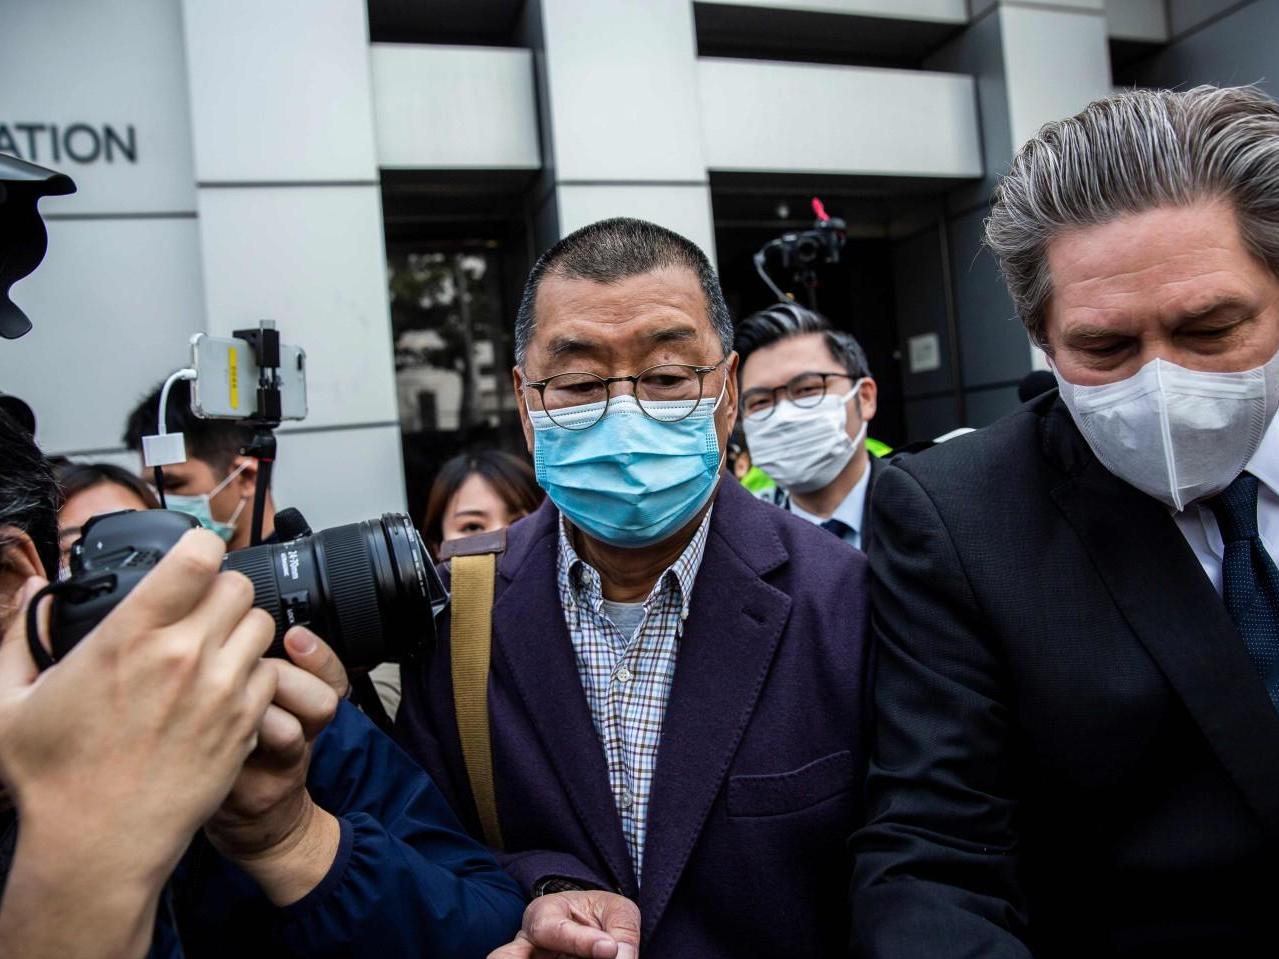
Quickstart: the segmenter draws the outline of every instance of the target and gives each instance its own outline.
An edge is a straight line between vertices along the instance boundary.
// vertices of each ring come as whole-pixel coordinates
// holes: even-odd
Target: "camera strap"
[[[441,549],[441,559],[451,557],[451,620],[450,624],[451,668],[455,713],[462,753],[481,826],[487,843],[494,849],[502,849],[502,838],[497,814],[487,690],[491,658],[492,610],[496,575],[497,555],[505,549],[505,529],[495,532],[446,542]]]

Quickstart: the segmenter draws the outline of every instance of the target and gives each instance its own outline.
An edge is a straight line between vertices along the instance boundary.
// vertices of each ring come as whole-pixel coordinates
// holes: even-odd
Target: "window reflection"
[[[399,417],[405,433],[497,429],[516,409],[509,383],[511,347],[503,321],[498,255],[490,249],[471,251],[438,251],[393,253],[388,257]]]

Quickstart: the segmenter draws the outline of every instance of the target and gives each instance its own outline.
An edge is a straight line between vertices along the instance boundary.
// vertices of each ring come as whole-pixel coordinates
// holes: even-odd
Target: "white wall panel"
[[[180,12],[176,4],[141,0],[116,0],[110,4],[85,0],[0,3],[0,121],[14,142],[14,151],[0,142],[0,150],[67,173],[76,181],[80,191],[74,196],[44,200],[43,211],[85,214],[194,211],[193,168]],[[16,130],[17,124],[38,125],[41,129]],[[58,128],[56,152],[50,127]]]
[[[1000,11],[1008,88],[1011,141],[1015,152],[1045,123],[1075,114],[1097,98],[1108,96],[1112,91],[1105,20],[1101,18],[1043,9],[1005,6]]]
[[[973,177],[983,174],[974,82],[968,75],[821,65],[804,65],[706,58],[698,61],[704,152],[709,169],[910,176]]]
[[[385,512],[403,512],[406,508],[401,440],[398,425],[384,427],[301,433],[280,433],[273,481],[274,499],[278,507],[292,506],[300,509],[314,530],[376,517]]]
[[[598,220],[620,216],[628,216],[648,220],[671,229],[698,244],[713,263],[715,259],[713,225],[711,215],[709,188],[702,185],[562,185],[557,192],[561,236]]]
[[[965,23],[969,17],[965,0],[731,0],[733,5],[760,7],[813,12],[889,17],[903,19]]]
[[[38,411],[40,444],[48,453],[119,447],[126,416],[139,398],[163,376],[189,362],[189,336],[204,329],[196,220],[192,218],[50,221],[49,250],[40,269],[13,287],[13,298],[35,322],[33,331],[18,341],[0,343],[0,388],[24,397]]]
[[[373,147],[366,0],[183,0],[182,7],[188,56],[197,177],[200,182],[372,180],[377,174]]]
[[[704,180],[697,102],[692,94],[697,82],[692,4],[687,0],[541,0],[555,172],[557,181]]]
[[[396,416],[384,245],[378,187],[257,187],[200,190],[200,225],[206,275],[209,331],[222,335],[263,318],[276,319],[285,342],[298,344],[308,352],[309,426],[394,421]]]
[[[525,49],[393,44],[373,44],[371,58],[378,163],[382,168],[499,169],[539,169],[541,160],[531,51]]]

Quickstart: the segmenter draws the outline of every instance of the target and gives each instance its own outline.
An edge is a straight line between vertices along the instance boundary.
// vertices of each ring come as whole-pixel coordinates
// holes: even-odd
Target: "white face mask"
[[[752,465],[759,467],[785,490],[804,493],[819,489],[831,483],[845,467],[865,438],[867,427],[864,421],[855,439],[847,435],[847,402],[857,395],[863,380],[858,380],[847,394],[839,395],[826,394],[814,407],[803,408],[786,399],[776,403],[770,415],[762,421],[744,417],[743,426]]]
[[[1152,360],[1127,379],[1099,386],[1078,386],[1065,381],[1053,365],[1061,396],[1086,441],[1104,467],[1119,478],[1180,512],[1189,504],[1223,491],[1250,462],[1279,406],[1279,358],[1278,354],[1263,366],[1248,371],[1220,373],[1193,371],[1161,359]]]

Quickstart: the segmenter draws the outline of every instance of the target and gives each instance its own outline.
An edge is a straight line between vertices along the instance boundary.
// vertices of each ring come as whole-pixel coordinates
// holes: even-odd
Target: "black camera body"
[[[812,229],[784,234],[776,240],[778,257],[783,268],[794,271],[809,269],[821,264],[839,263],[841,252],[846,240],[846,224],[842,219],[830,218],[817,221]]]
[[[282,635],[293,625],[308,626],[330,644],[346,667],[367,668],[385,662],[410,660],[429,652],[435,641],[434,617],[447,604],[448,596],[412,522],[404,514],[384,514],[381,518],[306,534],[287,542],[259,545],[227,554],[223,569],[240,571],[251,580],[255,592],[254,605],[273,615],[277,631],[269,655],[282,655]],[[123,599],[197,521],[186,514],[167,510],[121,511],[92,518],[70,555],[71,578],[57,585],[51,616],[50,638],[55,661],[65,655]]]

